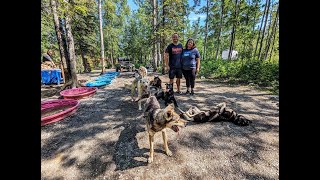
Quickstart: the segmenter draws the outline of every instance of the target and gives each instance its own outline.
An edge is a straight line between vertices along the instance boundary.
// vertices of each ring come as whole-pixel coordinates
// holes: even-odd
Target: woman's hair
[[[187,45],[190,40],[194,41],[193,42],[193,47],[190,49],[196,48],[196,45],[194,39],[190,38],[189,38],[186,43],[185,48],[186,49],[189,47]]]

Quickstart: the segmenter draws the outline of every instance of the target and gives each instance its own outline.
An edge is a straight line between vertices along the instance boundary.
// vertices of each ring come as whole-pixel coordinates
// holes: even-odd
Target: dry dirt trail
[[[103,88],[99,89],[93,97],[81,100],[77,113],[61,121],[41,127],[41,179],[148,179],[165,180],[174,179],[178,180],[191,179],[237,180],[242,179],[279,179],[279,117],[278,96],[249,86],[231,85],[198,79],[196,80],[195,97],[184,95],[175,95],[181,109],[187,110],[191,105],[196,105],[201,109],[205,109],[225,101],[230,108],[254,121],[250,126],[242,127],[227,122],[192,124],[180,130],[180,136],[168,128],[169,149],[174,153],[172,157],[166,156],[162,147],[161,133],[155,135],[155,149],[154,160],[153,164],[147,164],[148,153],[149,149],[148,138],[142,116],[142,111],[138,111],[138,104],[130,101],[129,90],[124,89],[124,83],[129,83],[134,79],[128,73],[124,73],[115,79],[113,83]],[[92,73],[88,74],[80,74],[79,79],[88,79],[97,77],[100,73]],[[56,99],[57,96],[46,98],[44,93],[49,89],[42,89],[42,100],[49,99]],[[166,75],[160,77],[164,83],[169,81]],[[182,84],[182,92],[186,91],[183,79]],[[153,79],[151,74],[148,79]],[[164,103],[160,102],[163,108]]]

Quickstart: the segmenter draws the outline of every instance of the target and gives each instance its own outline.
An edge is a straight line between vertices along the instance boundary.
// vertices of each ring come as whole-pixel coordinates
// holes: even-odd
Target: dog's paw
[[[169,150],[167,152],[166,150],[166,154],[169,156],[172,156],[172,152]]]
[[[153,158],[149,157],[148,159],[148,163],[152,163],[153,162]]]

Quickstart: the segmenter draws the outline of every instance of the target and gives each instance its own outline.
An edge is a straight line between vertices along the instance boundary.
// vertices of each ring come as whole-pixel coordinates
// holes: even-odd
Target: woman
[[[197,73],[199,72],[200,66],[200,56],[199,52],[196,47],[194,40],[190,38],[186,43],[185,49],[183,49],[182,56],[182,68],[183,74],[186,80],[186,84],[187,88],[186,94],[194,95],[195,78]],[[191,87],[191,92],[190,89],[190,85]]]

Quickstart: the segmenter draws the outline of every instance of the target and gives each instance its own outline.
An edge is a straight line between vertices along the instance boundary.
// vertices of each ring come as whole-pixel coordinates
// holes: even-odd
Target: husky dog
[[[138,72],[141,77],[142,78],[146,78],[147,76],[147,70],[144,66],[140,66],[138,70]]]
[[[202,111],[200,110],[195,106],[190,107],[188,111],[184,112],[179,107],[178,110],[182,113],[179,115],[189,121],[200,122],[198,123],[209,122],[221,122],[219,121],[231,122],[237,125],[242,126],[246,126],[252,123],[252,121],[247,119],[242,115],[237,114],[234,110],[231,109],[226,107],[226,103],[221,103],[207,111]]]
[[[132,83],[130,87],[131,91],[131,99],[132,101],[139,101],[143,95],[143,92],[148,91],[149,83],[150,83],[146,76],[147,76],[147,71],[145,67],[141,66],[140,66],[138,70],[135,70],[134,77],[135,75],[135,78]],[[135,100],[134,97],[136,90],[137,89],[138,94],[138,98]],[[139,108],[140,110],[142,109],[140,108]],[[126,84],[125,87],[127,86]]]
[[[138,109],[141,110],[142,110],[141,104],[143,100],[149,97],[150,95],[149,83],[150,83],[148,79],[144,78],[143,78],[139,80],[137,84],[138,90],[138,96],[136,100],[134,101],[138,102]]]
[[[164,143],[164,149],[167,155],[171,157],[172,153],[168,148],[167,139],[166,128],[169,128],[176,132],[179,132],[179,127],[185,127],[187,123],[188,122],[180,118],[179,114],[178,114],[174,112],[174,108],[172,104],[169,104],[166,108],[162,109],[160,108],[160,104],[155,96],[150,96],[146,101],[145,105],[144,114],[145,119],[146,123],[146,129],[149,135],[150,153],[150,155],[148,159],[148,163],[149,163],[153,162],[154,146],[153,147],[155,133],[160,132],[161,130]]]
[[[173,87],[173,83],[166,83],[165,86],[166,84],[166,88],[164,93],[162,94],[160,94],[156,97],[159,99],[163,99],[165,102],[165,106],[167,106],[169,104],[173,103],[175,107],[178,107],[178,105],[174,95]]]
[[[159,77],[158,75],[154,75],[154,79],[150,81],[150,86],[152,87],[156,87],[160,89],[162,89],[162,81]]]

